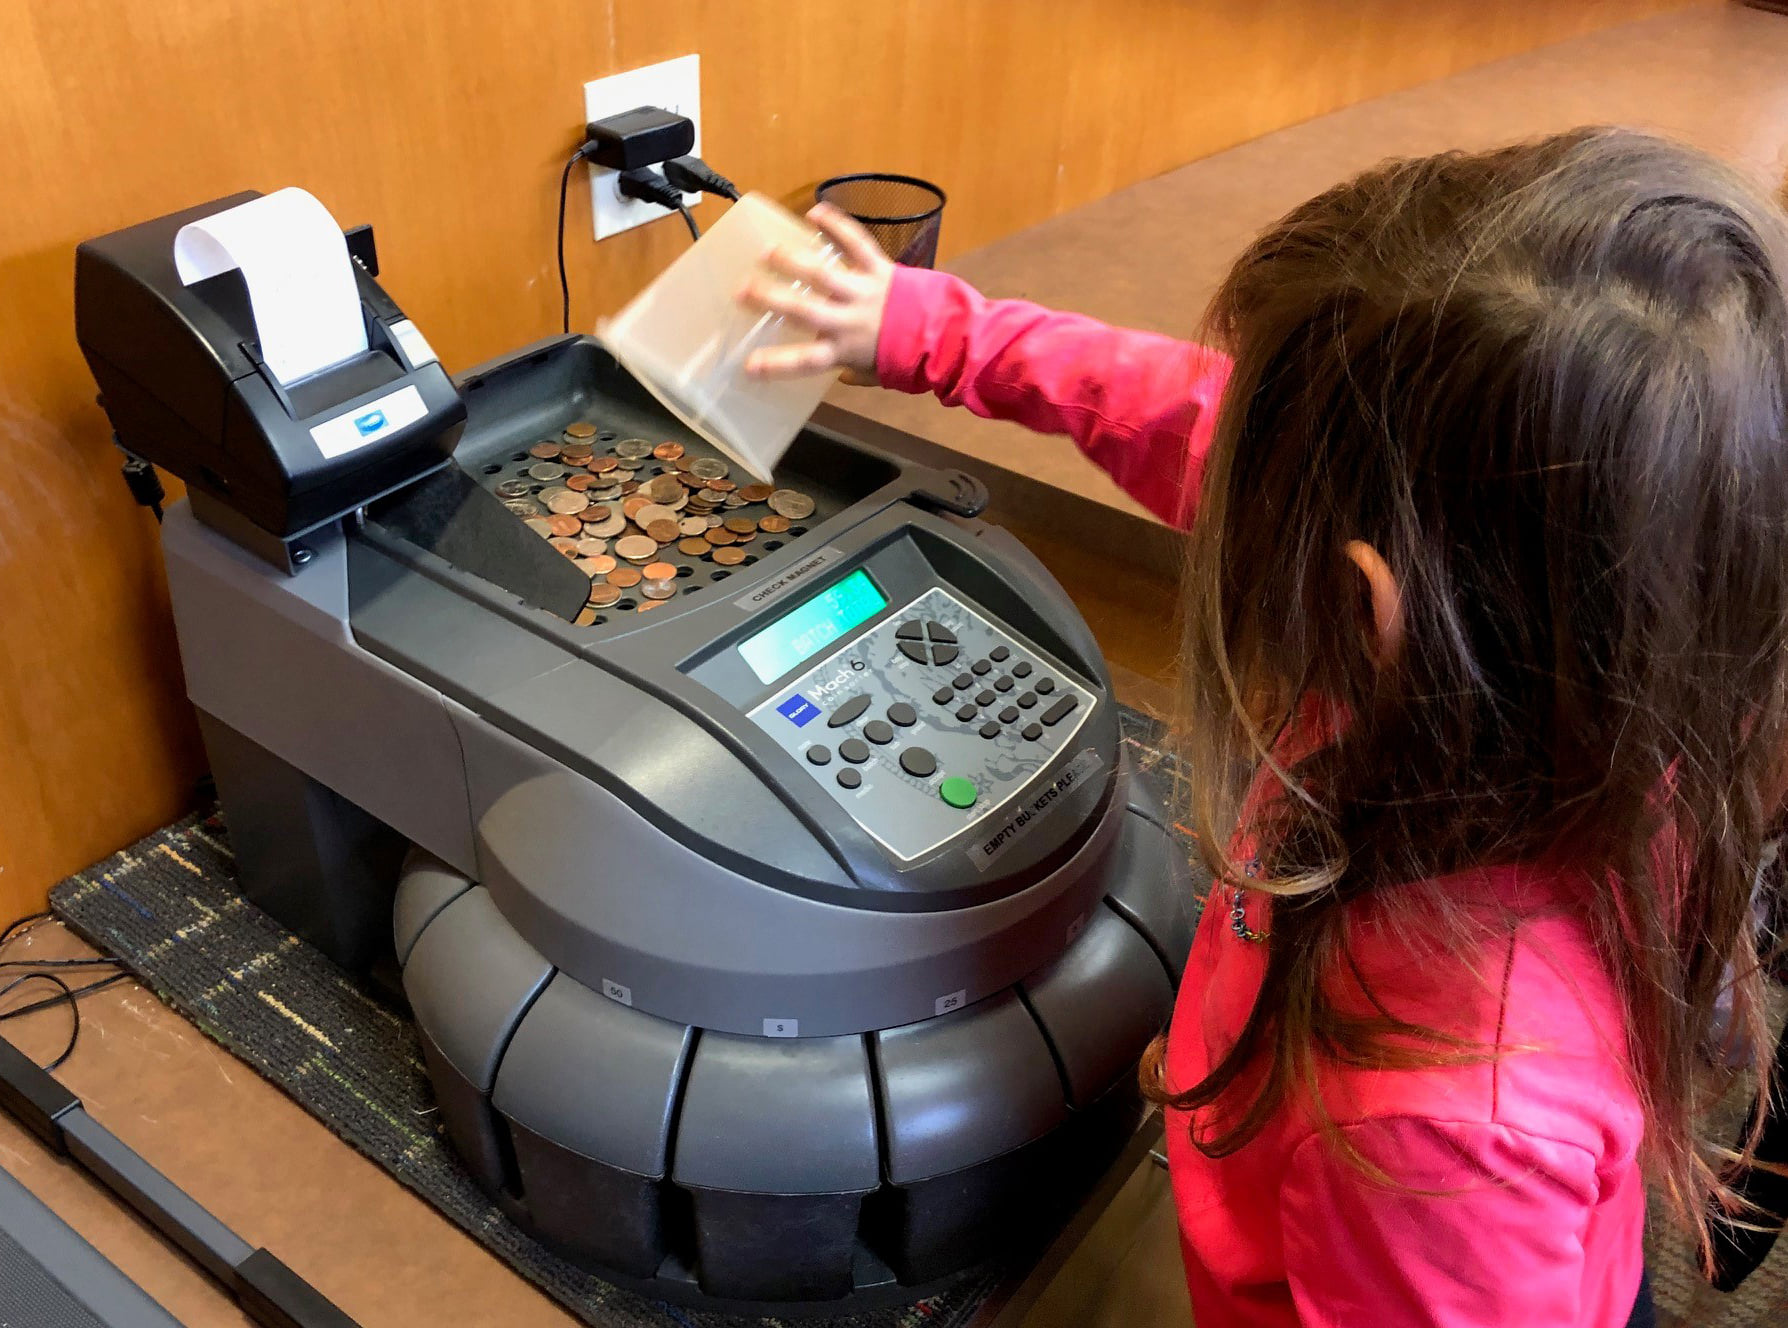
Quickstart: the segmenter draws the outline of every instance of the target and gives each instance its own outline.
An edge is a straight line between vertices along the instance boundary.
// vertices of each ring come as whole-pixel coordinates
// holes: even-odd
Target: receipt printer
[[[368,349],[309,376],[282,383],[263,358],[247,284],[234,269],[185,285],[176,267],[175,240],[182,227],[261,197],[251,190],[82,242],[76,253],[76,334],[122,448],[180,477],[189,487],[196,516],[289,570],[299,537],[447,465],[467,414],[457,389],[420,333],[359,262],[353,263]]]

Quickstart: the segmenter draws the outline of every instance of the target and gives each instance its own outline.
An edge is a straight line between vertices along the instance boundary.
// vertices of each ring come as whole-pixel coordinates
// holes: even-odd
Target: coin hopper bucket
[[[748,193],[618,315],[602,324],[598,337],[609,350],[679,418],[756,481],[768,481],[779,458],[830,388],[835,373],[764,382],[745,376],[746,360],[759,349],[810,342],[813,338],[779,316],[747,310],[735,298],[747,281],[762,274],[762,256],[775,246],[836,256],[812,228],[764,196]]]
[[[937,186],[916,177],[882,173],[861,173],[834,177],[819,184],[815,200],[840,208],[864,226],[893,261],[909,266],[930,268],[935,265],[942,213],[948,198]]]

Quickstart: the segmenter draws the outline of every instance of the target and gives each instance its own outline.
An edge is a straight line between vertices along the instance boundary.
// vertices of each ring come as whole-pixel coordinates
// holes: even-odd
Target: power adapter
[[[585,158],[601,166],[624,172],[647,168],[690,153],[694,146],[695,126],[688,118],[652,106],[644,106],[586,124]]]

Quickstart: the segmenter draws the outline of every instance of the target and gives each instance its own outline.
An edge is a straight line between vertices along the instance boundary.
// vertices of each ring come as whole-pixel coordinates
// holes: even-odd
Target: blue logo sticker
[[[376,409],[354,419],[353,424],[361,436],[368,436],[377,432],[385,427],[387,423],[387,418],[382,410]]]
[[[804,725],[820,715],[820,709],[803,695],[797,694],[788,698],[776,707],[777,711],[799,727]]]

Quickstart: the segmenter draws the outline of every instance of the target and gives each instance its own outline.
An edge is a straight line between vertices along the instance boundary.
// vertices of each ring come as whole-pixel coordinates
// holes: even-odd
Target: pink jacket
[[[1437,963],[1417,938],[1385,932],[1368,913],[1354,919],[1354,950],[1375,994],[1399,1016],[1510,1049],[1493,1063],[1395,1072],[1328,1070],[1320,1085],[1326,1107],[1354,1146],[1400,1184],[1382,1188],[1339,1154],[1313,1123],[1307,1102],[1287,1107],[1263,1134],[1229,1157],[1211,1160],[1192,1146],[1189,1120],[1174,1112],[1168,1124],[1170,1162],[1190,1294],[1199,1328],[1289,1326],[1616,1328],[1626,1323],[1640,1283],[1645,1198],[1636,1156],[1644,1122],[1628,1076],[1620,1000],[1571,901],[1579,883],[1560,874],[1504,867],[1435,883],[1486,920],[1484,943],[1466,962]],[[1190,521],[1230,362],[1213,350],[1012,301],[990,301],[948,275],[899,269],[889,298],[876,358],[882,384],[1069,437],[1147,508],[1177,526]],[[1264,970],[1264,948],[1235,934],[1224,899],[1204,911],[1169,1033],[1168,1076],[1175,1089],[1196,1083],[1233,1043],[1251,1008]],[[1255,900],[1249,924],[1266,926]]]

